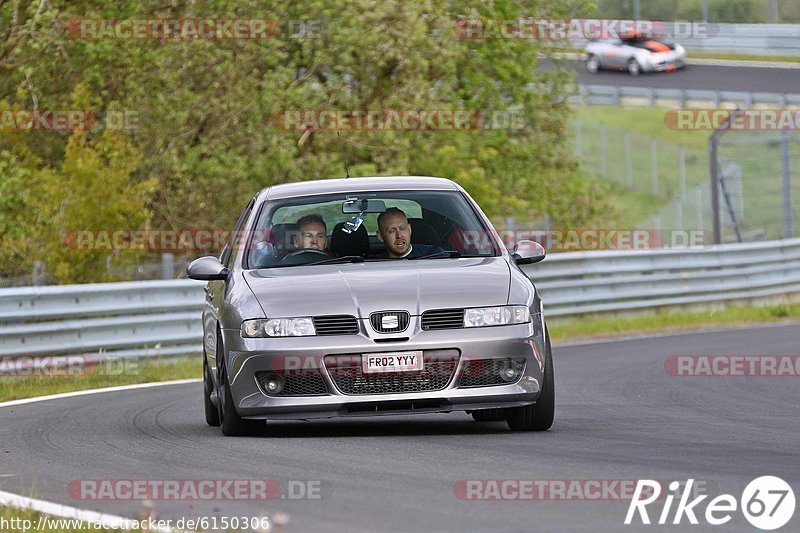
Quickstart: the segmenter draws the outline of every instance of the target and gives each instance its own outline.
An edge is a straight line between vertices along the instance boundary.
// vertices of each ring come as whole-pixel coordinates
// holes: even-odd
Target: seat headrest
[[[338,257],[353,255],[357,256],[364,257],[369,253],[370,247],[369,237],[366,229],[363,224],[355,231],[351,233],[347,233],[343,231],[345,223],[341,222],[335,225],[331,236],[330,249],[333,254]]]
[[[408,220],[412,230],[411,239],[411,244],[441,245],[441,238],[436,230],[430,224],[419,218],[409,218]]]

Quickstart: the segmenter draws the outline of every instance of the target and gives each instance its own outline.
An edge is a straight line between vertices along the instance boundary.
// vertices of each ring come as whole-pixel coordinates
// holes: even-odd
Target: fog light
[[[520,377],[521,371],[520,365],[513,361],[509,361],[508,365],[504,365],[499,371],[499,374],[502,380],[509,383],[517,381]]]
[[[266,391],[270,394],[278,394],[284,389],[285,381],[283,377],[274,374],[270,374],[266,380],[265,387]]]

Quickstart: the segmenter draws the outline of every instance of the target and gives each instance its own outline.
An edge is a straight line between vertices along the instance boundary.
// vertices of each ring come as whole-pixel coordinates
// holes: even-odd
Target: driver
[[[319,214],[311,214],[301,217],[297,222],[298,232],[292,237],[292,241],[295,247],[299,249],[309,249],[322,251],[328,253],[327,246],[327,228],[324,220]]]
[[[390,207],[378,216],[378,229],[377,234],[378,238],[386,247],[387,257],[394,259],[412,259],[441,251],[441,247],[421,244],[413,246],[411,242],[411,228],[406,215],[400,208]]]

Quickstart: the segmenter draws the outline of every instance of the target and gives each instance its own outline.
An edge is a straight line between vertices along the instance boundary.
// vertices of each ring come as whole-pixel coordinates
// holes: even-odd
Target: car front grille
[[[258,384],[263,393],[269,396],[283,397],[296,396],[316,396],[329,394],[320,371],[315,369],[310,370],[284,370],[268,372],[257,372],[255,376]],[[267,383],[271,376],[279,376],[283,379],[284,387],[280,392],[275,393],[267,391]]]
[[[359,333],[358,321],[355,317],[348,315],[329,315],[327,316],[317,316],[313,317],[313,321],[315,329],[317,335],[353,335]]]
[[[410,318],[408,312],[404,311],[383,311],[370,314],[370,322],[375,331],[383,333],[395,333],[404,331],[408,326]],[[394,319],[396,322],[396,326],[384,326],[385,319]]]
[[[463,388],[480,387],[503,385],[514,383],[521,377],[525,366],[525,359],[501,358],[503,359],[473,359],[466,362],[459,381],[459,386]],[[513,369],[515,373],[514,377],[509,380],[501,378],[501,371],[509,368]]]
[[[423,353],[423,371],[374,373],[366,374],[362,370],[361,355],[327,355],[324,360],[326,368],[338,390],[347,395],[388,394],[436,391],[446,388],[452,379],[458,362],[458,353],[454,350],[437,350]]]
[[[450,329],[463,328],[464,313],[464,309],[440,309],[427,311],[422,314],[422,324],[421,326],[423,330],[431,330]]]

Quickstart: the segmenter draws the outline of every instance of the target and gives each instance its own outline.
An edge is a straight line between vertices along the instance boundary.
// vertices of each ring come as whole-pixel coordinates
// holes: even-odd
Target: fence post
[[[174,279],[174,258],[172,253],[163,253],[161,262],[162,268],[162,279]]]
[[[600,169],[602,177],[607,177],[607,144],[606,125],[601,123],[600,128],[600,155],[601,159],[600,164]]]
[[[35,286],[41,286],[46,284],[46,280],[45,269],[44,263],[40,261],[35,261],[32,276],[32,284]]]
[[[685,148],[683,145],[679,145],[679,179],[680,197],[683,201],[686,197],[686,159]]]
[[[790,139],[790,135],[788,131],[783,131],[781,142],[781,170],[782,178],[783,200],[784,237],[784,239],[792,238],[793,232],[792,205],[791,194],[790,163],[790,149],[789,145]]]
[[[702,188],[698,187],[695,194],[696,198],[696,216],[697,230],[704,231],[703,211],[702,196]]]
[[[651,141],[651,154],[652,186],[653,193],[656,197],[659,192],[658,158],[658,149],[657,142],[654,138]]]
[[[632,155],[631,140],[631,133],[626,131],[624,134],[625,167],[625,183],[628,188],[633,189]]]

